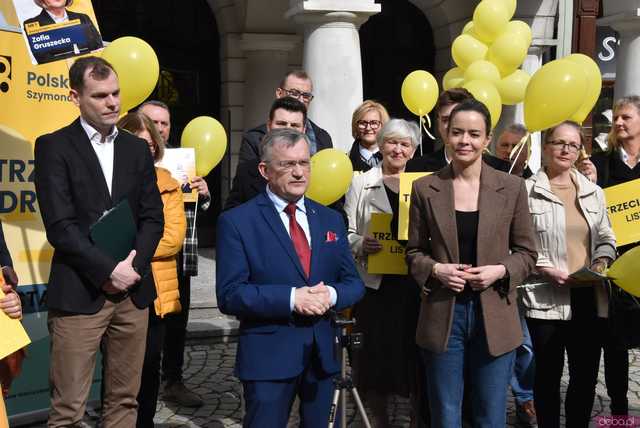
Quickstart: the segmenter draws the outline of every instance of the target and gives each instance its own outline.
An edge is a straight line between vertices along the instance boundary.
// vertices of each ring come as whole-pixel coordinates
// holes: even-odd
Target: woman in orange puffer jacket
[[[181,310],[178,287],[176,256],[182,247],[186,231],[186,220],[184,212],[182,191],[179,184],[165,168],[156,167],[157,183],[164,206],[164,231],[151,263],[152,272],[158,296],[154,303],[154,309],[149,311],[149,322],[147,338],[147,345],[142,373],[141,388],[138,394],[138,408],[137,427],[153,427],[153,418],[155,413],[160,382],[160,365],[165,329],[163,321],[164,316]],[[133,133],[146,141],[156,162],[162,159],[164,152],[164,144],[153,122],[144,114],[136,112],[125,115],[118,123],[118,127]]]

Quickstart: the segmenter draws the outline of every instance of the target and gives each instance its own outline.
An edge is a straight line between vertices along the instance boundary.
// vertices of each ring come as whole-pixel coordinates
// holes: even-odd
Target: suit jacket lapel
[[[114,146],[113,173],[112,182],[112,200],[117,203],[121,198],[121,191],[124,187],[124,181],[127,177],[127,161],[129,158],[127,155],[127,148],[120,134],[123,130],[119,130],[119,134],[113,142]]]
[[[454,263],[459,263],[459,253],[457,231],[455,216],[455,207],[453,191],[453,181],[452,168],[449,166],[435,174],[436,179],[430,184],[434,190],[433,196],[429,198],[433,216],[440,231],[451,262]]]
[[[104,175],[97,156],[87,135],[80,123],[79,117],[71,126],[72,133],[71,138],[72,143],[83,160],[89,174],[90,179],[94,180],[95,187],[104,199],[106,199],[111,207],[111,198]]]
[[[287,232],[278,213],[277,213],[273,204],[264,191],[257,197],[259,198],[258,203],[262,214],[266,222],[282,246],[285,252],[289,257],[300,274],[303,279],[307,282],[307,278],[294,247],[290,236]],[[313,250],[312,252],[312,261],[313,259]]]
[[[317,211],[307,199],[305,199],[306,213],[310,231],[311,239],[311,254],[310,277],[315,273],[317,273],[320,265],[321,255],[320,248],[326,237],[323,234],[324,229],[323,229],[320,217]]]
[[[371,178],[371,180],[364,185],[364,189],[370,192],[368,196],[369,204],[377,209],[381,212],[388,213],[392,213],[392,209],[384,185],[381,168],[377,167],[379,174]]]
[[[479,266],[485,265],[488,261],[484,260],[484,255],[492,252],[485,251],[485,247],[493,242],[494,232],[497,222],[502,221],[504,217],[499,214],[505,206],[505,197],[501,192],[504,187],[504,185],[497,171],[483,162],[480,180],[480,186],[478,206],[479,214],[479,218],[477,236],[477,262]]]

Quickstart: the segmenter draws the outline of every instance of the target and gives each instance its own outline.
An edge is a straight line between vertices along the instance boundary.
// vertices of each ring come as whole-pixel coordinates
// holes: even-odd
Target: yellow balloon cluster
[[[523,101],[529,77],[526,73],[518,69],[526,57],[532,38],[531,28],[525,23],[518,20],[510,21],[516,10],[516,0],[482,0],[474,11],[473,20],[465,25],[461,33],[452,43],[451,52],[454,61],[457,66],[449,70],[445,75],[442,82],[445,89],[463,87],[467,89],[479,100],[486,104],[492,114],[492,122],[495,127],[499,119],[503,104],[512,105]]]
[[[617,285],[624,290],[636,297],[640,297],[640,283],[638,279],[640,276],[640,263],[638,263],[640,255],[640,247],[636,247],[628,251],[618,258],[606,272],[607,277],[613,281]]]
[[[196,174],[203,177],[207,175],[222,159],[226,150],[227,144],[227,136],[224,127],[216,119],[206,116],[201,116],[193,119],[187,124],[182,133],[180,142],[183,148],[194,148],[196,156]]]
[[[347,191],[351,183],[353,172],[352,164],[347,155],[343,152],[337,149],[327,149],[317,152],[311,159],[311,169],[310,182],[306,194],[309,198],[324,205],[329,205],[342,197]]]
[[[601,75],[598,67],[592,59],[582,54],[572,54],[570,56],[547,63],[533,75],[525,93],[524,106],[525,124],[530,131],[539,131],[556,125],[566,120],[571,120],[582,123],[595,104],[600,94],[602,82]]]
[[[101,56],[113,66],[119,78],[121,107],[123,113],[143,102],[153,91],[157,83],[159,75],[159,64],[158,59],[152,47],[145,41],[135,37],[127,36],[116,39],[104,49]]]

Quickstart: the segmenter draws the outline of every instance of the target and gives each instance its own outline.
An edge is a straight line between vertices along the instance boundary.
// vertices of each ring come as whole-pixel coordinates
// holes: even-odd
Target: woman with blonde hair
[[[137,428],[154,427],[153,418],[155,413],[160,382],[160,364],[164,338],[164,316],[181,310],[179,297],[176,258],[182,246],[186,231],[186,221],[180,184],[173,178],[168,170],[156,166],[157,183],[164,206],[164,231],[151,263],[151,267],[158,297],[154,302],[154,310],[149,310],[149,322],[147,338],[147,345],[142,373],[141,387],[138,396],[138,409]],[[146,141],[155,162],[160,161],[164,154],[164,143],[153,122],[142,112],[129,113],[119,120],[117,126],[132,133]]]
[[[383,105],[373,100],[365,100],[361,105],[357,107],[352,116],[352,134],[354,138],[354,142],[350,150],[349,157],[352,163],[354,171],[366,172],[373,167],[379,165],[382,161],[382,155],[379,150],[377,142],[377,136],[382,127],[389,121],[389,116],[387,111]]]
[[[536,232],[537,254],[536,274],[527,279],[521,290],[521,299],[533,345],[536,362],[534,397],[538,427],[560,427],[560,389],[565,352],[568,356],[569,380],[565,401],[566,426],[571,427],[587,427],[590,421],[598,373],[600,354],[600,338],[598,332],[606,324],[608,315],[608,299],[605,281],[579,282],[572,279],[571,274],[585,267],[600,272],[616,258],[616,241],[608,218],[603,190],[573,168],[584,145],[584,135],[578,123],[567,121],[547,130],[542,147],[544,167],[526,181],[529,199],[529,206]]]
[[[608,137],[609,146],[608,151],[592,155],[591,159],[596,169],[597,184],[604,188],[628,182],[640,178],[640,95],[630,95],[619,99],[614,104],[613,108],[612,127]],[[610,409],[612,415],[628,415],[628,401],[629,361],[628,348],[637,347],[640,343],[640,334],[635,323],[621,313],[620,317],[614,312],[610,318],[610,327],[605,333],[603,340],[605,377],[607,393],[611,400]],[[617,286],[611,285],[612,300],[614,311],[616,301],[627,301],[633,299]],[[635,243],[618,247],[618,254],[623,254],[639,244]]]

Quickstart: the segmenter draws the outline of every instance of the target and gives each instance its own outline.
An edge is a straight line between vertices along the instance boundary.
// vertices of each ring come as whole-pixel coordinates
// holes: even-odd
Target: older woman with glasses
[[[354,171],[360,171],[365,172],[378,165],[382,162],[382,154],[379,149],[377,142],[377,136],[380,130],[389,120],[388,112],[382,104],[371,100],[365,100],[354,112],[352,118],[352,134],[354,138],[354,142],[351,148],[349,155]]]
[[[587,427],[590,422],[600,359],[600,341],[597,333],[608,314],[608,299],[604,281],[580,282],[573,280],[570,275],[584,267],[601,272],[616,256],[615,238],[608,219],[603,190],[574,169],[574,165],[584,144],[584,136],[579,125],[573,122],[565,122],[547,130],[543,145],[543,159],[545,167],[526,181],[529,198],[529,207],[536,231],[538,256],[535,274],[528,279],[522,288],[521,298],[533,344],[536,361],[534,396],[538,425],[543,428],[560,426],[560,386],[566,350],[569,366],[569,382],[565,402],[566,427]]]
[[[357,320],[355,331],[364,333],[363,348],[353,353],[354,376],[357,386],[373,413],[374,427],[389,427],[386,405],[389,394],[415,397],[416,383],[416,363],[415,330],[417,318],[418,287],[409,275],[386,275],[368,274],[367,269],[368,256],[382,251],[382,244],[367,232],[373,212],[392,214],[391,229],[393,236],[397,237],[399,197],[399,176],[404,170],[407,162],[413,155],[419,140],[419,130],[416,124],[400,119],[391,119],[376,135],[377,147],[382,156],[382,163],[355,177],[347,194],[344,208],[349,220],[348,238],[360,274],[366,285],[366,296],[355,306],[354,313]],[[377,110],[370,110],[377,116],[362,116],[370,120],[378,120],[382,118]]]

